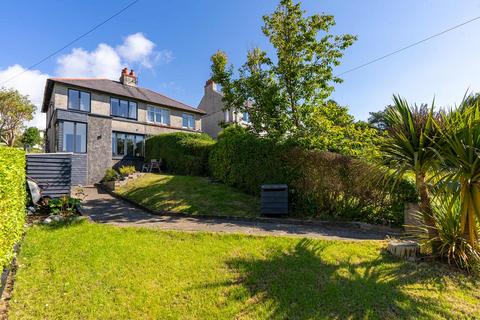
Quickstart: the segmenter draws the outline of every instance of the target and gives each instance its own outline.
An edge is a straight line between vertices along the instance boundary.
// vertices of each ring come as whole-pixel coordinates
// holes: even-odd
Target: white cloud
[[[55,76],[64,77],[86,77],[118,79],[122,68],[127,67],[133,68],[141,66],[147,68],[152,68],[156,65],[165,64],[171,62],[173,58],[172,52],[168,50],[155,50],[156,44],[150,40],[142,33],[136,33],[128,36],[124,39],[123,43],[115,47],[101,42],[93,51],[89,51],[82,48],[74,48],[68,53],[60,56],[57,60],[57,66],[55,72]],[[41,128],[45,128],[45,114],[40,112],[46,80],[51,76],[38,70],[26,70],[23,66],[16,64],[0,70],[0,85],[14,76],[18,76],[4,85],[8,88],[15,88],[21,93],[29,96],[31,101],[37,106],[37,111],[32,121],[27,124],[29,126],[35,126]]]
[[[28,95],[32,103],[36,105],[37,109],[33,120],[28,123],[27,126],[35,126],[41,128],[45,128],[45,114],[41,113],[41,107],[46,79],[50,76],[37,70],[28,70],[20,65],[16,64],[5,69],[0,69],[0,85],[6,81],[8,82],[3,85],[6,88],[14,88],[24,95]],[[10,79],[15,76],[15,78],[9,81],[8,81]],[[21,72],[22,74],[17,77]]]
[[[69,54],[59,57],[57,61],[58,65],[56,72],[58,76],[65,77],[84,77],[107,78],[114,79],[118,77],[122,68],[122,63],[120,57],[114,49],[108,45],[101,43],[95,50],[90,52],[80,48],[74,48]]]
[[[163,64],[171,62],[173,58],[172,52],[168,50],[155,51],[156,45],[142,33],[135,33],[126,37],[123,42],[115,48],[105,43],[99,44],[97,48],[93,51],[88,51],[82,48],[74,48],[70,53],[60,56],[57,60],[58,65],[57,74],[63,77],[99,77],[104,78],[117,79],[123,66],[127,66],[131,67],[137,64],[147,68],[151,68],[157,64]]]

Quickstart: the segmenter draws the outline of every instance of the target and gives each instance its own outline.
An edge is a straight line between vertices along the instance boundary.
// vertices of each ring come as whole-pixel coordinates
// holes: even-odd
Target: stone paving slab
[[[320,225],[301,225],[273,222],[246,221],[209,218],[199,218],[182,215],[175,216],[169,215],[156,215],[143,210],[127,202],[113,196],[99,188],[91,187],[84,189],[86,197],[83,203],[83,214],[89,216],[94,222],[105,223],[118,226],[125,226],[146,227],[167,230],[175,230],[193,232],[213,232],[238,233],[252,235],[287,236],[303,237],[336,240],[383,240],[390,234],[386,231],[374,230],[363,230],[359,228],[351,228],[343,226],[335,226],[330,223],[324,226]]]

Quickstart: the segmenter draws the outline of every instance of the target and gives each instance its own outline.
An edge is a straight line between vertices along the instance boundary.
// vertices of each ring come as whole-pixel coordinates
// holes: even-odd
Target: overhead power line
[[[25,73],[26,72],[34,68],[50,58],[54,56],[70,46],[99,28],[125,11],[135,4],[141,0],[135,0],[130,3],[109,17],[82,34],[77,37],[60,48],[56,50],[40,60],[30,66],[21,72],[4,81],[1,85],[2,86]]]
[[[387,58],[391,56],[413,47],[418,45],[449,32],[466,25],[480,19],[480,15],[474,18],[454,26],[435,34],[418,41],[399,49],[389,53],[382,56],[360,65],[353,68],[347,70],[337,75],[337,76],[341,76],[348,73],[352,72],[365,67],[379,61]]]

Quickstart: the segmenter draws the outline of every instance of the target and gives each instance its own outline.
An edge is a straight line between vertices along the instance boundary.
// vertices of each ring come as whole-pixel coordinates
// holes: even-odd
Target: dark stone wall
[[[112,121],[110,118],[93,116],[91,114],[88,118],[88,139],[87,146],[88,180],[88,184],[92,184],[100,182],[104,175],[107,168],[110,168],[112,164]]]

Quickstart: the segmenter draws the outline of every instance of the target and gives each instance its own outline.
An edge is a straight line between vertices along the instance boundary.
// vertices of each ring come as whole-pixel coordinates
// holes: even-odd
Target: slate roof
[[[122,84],[121,82],[107,79],[89,78],[81,78],[77,79],[69,78],[51,78],[47,80],[42,107],[42,112],[46,112],[51,98],[54,83],[59,83],[70,86],[97,91],[113,95],[142,101],[148,103],[156,104],[200,114],[205,114],[205,111],[195,108],[183,103],[146,88],[136,87]]]

